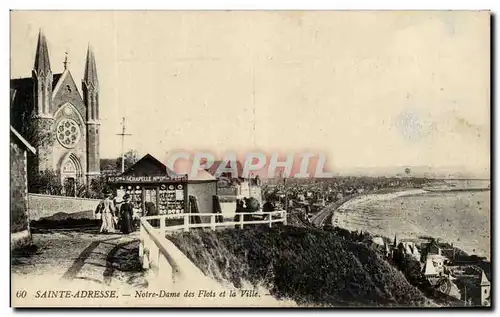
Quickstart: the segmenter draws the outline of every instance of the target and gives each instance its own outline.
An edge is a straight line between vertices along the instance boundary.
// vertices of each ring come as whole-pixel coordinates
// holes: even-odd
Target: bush
[[[61,180],[60,174],[54,171],[50,170],[43,170],[45,171],[36,172],[32,174],[28,181],[29,192],[42,194],[55,195],[62,195],[63,187]]]
[[[251,282],[254,286],[262,285],[269,289],[271,294],[278,298],[290,298],[302,305],[365,306],[422,306],[430,303],[419,290],[409,284],[402,274],[377,255],[374,251],[362,244],[343,239],[335,233],[311,228],[301,228],[284,226],[275,228],[257,227],[242,230],[204,231],[175,234],[171,239],[203,272],[219,280],[227,280],[239,288],[245,282]]]

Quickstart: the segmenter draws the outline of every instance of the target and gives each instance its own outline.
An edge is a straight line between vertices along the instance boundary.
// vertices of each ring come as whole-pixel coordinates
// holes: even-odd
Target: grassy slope
[[[413,306],[432,305],[421,292],[409,284],[403,275],[378,256],[375,252],[363,245],[345,240],[333,232],[319,230],[311,228],[301,228],[289,226],[270,229],[266,227],[255,227],[243,230],[205,231],[197,231],[176,234],[171,240],[205,273],[218,279],[232,282],[237,287],[241,287],[245,282],[266,287],[274,297],[294,299],[299,305],[368,306]]]

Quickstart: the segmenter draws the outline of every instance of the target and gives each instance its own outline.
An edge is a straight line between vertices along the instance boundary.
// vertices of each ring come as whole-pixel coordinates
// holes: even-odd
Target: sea
[[[431,236],[453,244],[469,254],[474,254],[490,259],[491,225],[491,212],[490,207],[491,195],[490,190],[479,190],[447,191],[440,187],[438,192],[420,189],[410,190],[387,194],[376,194],[362,196],[349,201],[335,211],[332,220],[334,226],[339,226],[351,230],[363,231],[392,238],[396,235],[399,239],[406,238],[418,238],[424,236]],[[453,189],[462,189],[473,188],[469,185],[460,184],[454,185]]]

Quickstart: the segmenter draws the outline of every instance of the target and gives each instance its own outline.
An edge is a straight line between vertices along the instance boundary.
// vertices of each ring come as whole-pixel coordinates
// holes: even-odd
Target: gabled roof
[[[28,120],[29,114],[28,114],[33,108],[33,99],[34,83],[32,77],[27,77],[23,78],[10,79],[10,102],[11,124],[16,130],[21,131],[25,120]],[[55,89],[57,84],[61,81],[62,73],[53,74],[52,88]]]
[[[78,96],[78,100],[82,102],[83,104],[83,98],[69,69],[64,69],[63,73],[57,74],[54,75],[53,80],[53,85],[52,100],[53,100],[58,96],[58,92],[59,92],[66,79],[69,79],[65,83],[71,85],[69,86],[74,86],[74,90],[77,96]]]
[[[64,73],[56,73],[58,74],[53,74],[53,78],[52,87],[53,91],[55,90],[56,86],[58,83],[63,74]]]
[[[10,123],[16,130],[21,131],[23,127],[24,123],[27,119],[27,115],[33,107],[33,82],[32,78],[20,78],[16,79],[10,79]]]
[[[417,247],[413,247],[413,255],[416,256],[420,256],[420,253]]]
[[[52,100],[55,97],[62,84],[63,81],[69,71],[66,69],[63,73],[59,74],[55,74],[53,77],[53,87]]]
[[[122,175],[147,176],[162,176],[166,175],[172,178],[181,177],[185,175],[180,175],[171,170],[157,159],[148,153],[125,171]]]
[[[10,125],[11,136],[14,136],[23,146],[34,154],[36,154],[36,149],[27,141],[11,126]]]

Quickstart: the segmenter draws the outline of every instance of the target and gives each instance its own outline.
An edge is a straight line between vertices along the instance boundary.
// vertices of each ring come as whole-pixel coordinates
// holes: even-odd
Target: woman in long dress
[[[133,231],[132,221],[133,219],[133,206],[129,201],[130,196],[127,193],[123,198],[124,201],[121,206],[120,211],[120,224],[121,232],[125,234],[128,234]]]
[[[102,224],[100,229],[100,233],[115,233],[114,218],[113,220],[115,210],[114,203],[112,199],[112,193],[107,193],[106,197],[105,198],[100,204],[101,204],[102,219]]]

